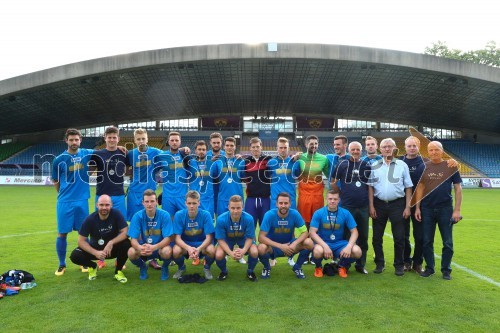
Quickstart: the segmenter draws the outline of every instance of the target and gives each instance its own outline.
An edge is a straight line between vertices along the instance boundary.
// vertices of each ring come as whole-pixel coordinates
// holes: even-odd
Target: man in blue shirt
[[[368,189],[370,213],[372,220],[373,235],[372,244],[375,254],[375,259],[376,267],[373,273],[380,274],[385,270],[385,261],[383,247],[383,238],[387,221],[391,220],[391,226],[394,242],[394,260],[395,274],[398,276],[404,276],[404,252],[405,242],[404,238],[405,230],[404,225],[405,221],[410,215],[410,203],[413,184],[411,180],[407,164],[400,160],[393,157],[394,152],[397,148],[393,139],[388,138],[381,141],[381,150],[383,159],[372,164],[372,170]]]
[[[310,235],[315,244],[313,252],[314,261],[316,266],[314,275],[319,278],[323,277],[322,262],[323,258],[328,259],[340,259],[338,273],[340,277],[347,278],[347,267],[362,255],[362,250],[356,243],[358,233],[355,221],[349,211],[338,206],[340,200],[340,196],[337,189],[332,189],[327,194],[327,206],[316,211],[313,215],[310,227]],[[350,237],[348,241],[344,239],[345,229],[347,228],[350,232]]]
[[[169,277],[168,267],[171,261],[172,251],[170,244],[172,240],[173,231],[171,218],[168,213],[161,209],[157,208],[157,197],[155,191],[148,189],[143,194],[143,203],[144,209],[138,212],[133,216],[128,234],[131,238],[131,247],[128,252],[128,257],[133,264],[139,267],[140,271],[140,279],[144,280],[148,278],[148,267],[146,264],[147,260],[156,259],[160,259],[164,262],[161,267],[161,280],[167,280]]]
[[[454,250],[452,237],[453,225],[459,222],[462,218],[460,213],[462,200],[461,179],[457,167],[449,167],[447,162],[443,160],[443,148],[441,143],[437,141],[433,141],[428,144],[428,152],[430,161],[425,163],[426,168],[415,191],[417,202],[415,215],[418,221],[421,221],[423,232],[423,253],[426,263],[426,267],[425,271],[421,273],[421,277],[429,277],[434,274],[435,259],[434,256],[434,237],[437,223],[439,228],[443,244],[441,266],[442,278],[446,280],[451,280],[451,263]],[[455,203],[453,208],[453,199],[451,195],[452,184],[455,195]]]
[[[358,237],[355,243],[362,249],[362,256],[356,262],[355,268],[357,272],[364,274],[369,274],[365,268],[366,260],[366,255],[368,248],[369,219],[368,202],[368,180],[371,170],[370,165],[365,161],[361,159],[362,144],[353,140],[349,145],[350,158],[339,163],[332,176],[332,180],[331,187],[340,191],[341,206],[349,211],[353,217],[357,225]],[[349,230],[346,230],[345,239],[349,238]],[[341,192],[336,182],[340,182]]]
[[[175,244],[173,250],[174,261],[178,266],[178,270],[174,275],[174,279],[179,279],[185,271],[186,267],[184,261],[185,257],[192,259],[199,259],[205,256],[204,272],[205,278],[209,280],[213,278],[210,268],[214,260],[215,254],[215,248],[213,244],[213,238],[215,230],[213,222],[213,218],[208,211],[199,209],[200,203],[200,196],[198,192],[191,190],[185,195],[185,205],[187,208],[179,211],[175,214],[173,223],[175,238]]]
[[[378,154],[377,149],[378,151],[378,143],[377,139],[371,136],[366,136],[365,141],[365,150],[367,155],[365,156],[364,156],[363,160],[369,163],[370,165],[377,161],[382,159],[382,157]]]
[[[290,194],[283,192],[278,195],[276,204],[277,208],[271,209],[264,215],[258,239],[260,243],[258,246],[259,258],[264,267],[262,271],[261,277],[265,279],[270,277],[271,266],[269,260],[272,255],[273,258],[284,257],[290,257],[299,252],[298,260],[292,268],[297,278],[304,279],[305,276],[302,270],[302,265],[307,259],[310,252],[313,248],[313,244],[308,235],[304,220],[298,211],[290,208]],[[295,228],[300,235],[295,239]]]
[[[128,226],[122,214],[117,210],[112,208],[112,203],[111,198],[107,195],[101,195],[96,205],[97,211],[92,213],[85,219],[79,232],[78,241],[78,246],[72,253],[70,257],[72,262],[78,265],[88,267],[89,280],[95,280],[97,276],[97,264],[92,260],[103,260],[107,258],[116,258],[117,262],[115,269],[115,279],[122,283],[126,283],[127,279],[121,270],[127,259],[127,252],[131,245],[127,235]]]
[[[345,135],[339,135],[334,138],[333,143],[333,147],[336,154],[327,154],[326,156],[329,162],[329,167],[328,182],[331,183],[332,178],[334,170],[341,161],[349,159],[349,154],[347,154],[348,139]]]
[[[215,236],[218,242],[215,256],[217,265],[221,270],[218,280],[222,281],[226,279],[228,275],[225,256],[228,255],[235,260],[239,260],[248,254],[248,261],[247,278],[253,282],[258,281],[254,271],[255,267],[258,262],[258,251],[254,241],[255,233],[253,217],[247,213],[243,211],[243,199],[237,195],[233,195],[229,201],[229,211],[218,216],[215,231]]]
[[[89,214],[88,200],[90,196],[89,182],[88,163],[94,151],[90,149],[84,149],[80,147],[82,136],[78,129],[70,128],[65,132],[65,141],[68,147],[67,150],[55,158],[52,165],[51,177],[53,181],[56,191],[58,192],[56,213],[57,217],[58,233],[56,240],[56,250],[59,261],[59,266],[55,273],[56,276],[62,276],[66,269],[67,234],[73,230],[79,230],[83,221]]]
[[[212,132],[209,138],[209,142],[212,149],[211,150],[207,152],[207,159],[209,159],[213,161],[217,160],[220,156],[225,156],[225,151],[220,148],[222,148],[223,138],[221,134],[217,132]],[[213,184],[214,198],[214,212],[217,213],[218,191],[218,184]]]

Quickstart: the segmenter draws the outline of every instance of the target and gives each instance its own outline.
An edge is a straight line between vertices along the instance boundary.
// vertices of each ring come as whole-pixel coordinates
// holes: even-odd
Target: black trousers
[[[405,220],[403,217],[403,213],[406,203],[404,197],[390,202],[385,202],[374,197],[374,206],[377,216],[372,222],[373,233],[372,244],[375,254],[375,263],[385,265],[385,261],[383,247],[383,237],[388,219],[391,223],[391,227],[394,243],[394,267],[404,267],[405,233]]]
[[[121,242],[114,244],[109,258],[116,258],[117,260],[115,269],[115,273],[120,270],[122,270],[123,266],[128,258],[128,250],[131,246],[130,240],[127,238]],[[93,261],[98,259],[93,255],[78,247],[73,250],[70,256],[70,259],[74,264],[89,267],[96,268],[97,264]]]

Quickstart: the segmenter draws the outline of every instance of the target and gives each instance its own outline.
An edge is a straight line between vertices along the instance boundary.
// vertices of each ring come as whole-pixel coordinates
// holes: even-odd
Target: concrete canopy
[[[216,115],[330,115],[336,118],[359,119],[494,133],[500,133],[500,69],[492,67],[418,54],[388,50],[337,45],[299,44],[277,44],[277,51],[272,50],[273,44],[248,45],[244,44],[230,44],[184,47],[147,51],[97,59],[66,65],[0,81],[0,136],[46,131],[71,127],[81,128],[99,125]]]

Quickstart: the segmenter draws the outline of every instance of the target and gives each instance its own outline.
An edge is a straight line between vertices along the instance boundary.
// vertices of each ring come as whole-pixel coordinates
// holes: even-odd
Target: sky
[[[0,9],[0,80],[49,68],[86,60],[134,52],[183,46],[235,43],[314,43],[359,46],[423,53],[426,48],[439,41],[445,42],[449,47],[465,51],[481,49],[490,41],[495,41],[500,48],[500,1],[486,0],[465,1],[429,0],[412,1],[408,0],[360,0],[328,1],[306,0],[299,1],[267,0],[198,1],[188,0],[139,1],[91,0],[3,0]]]

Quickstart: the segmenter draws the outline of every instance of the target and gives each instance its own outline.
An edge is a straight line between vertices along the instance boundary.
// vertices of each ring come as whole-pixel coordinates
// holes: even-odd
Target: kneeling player
[[[290,208],[291,203],[289,194],[285,192],[281,192],[277,198],[276,204],[277,208],[272,209],[265,214],[260,228],[259,239],[260,244],[258,245],[259,258],[264,267],[261,276],[264,279],[270,277],[270,272],[271,268],[269,260],[272,254],[273,258],[282,257],[289,257],[299,252],[298,259],[292,269],[298,278],[303,279],[305,276],[302,270],[302,265],[307,259],[310,252],[313,248],[313,242],[308,237],[308,233],[303,219],[297,210]],[[300,233],[299,238],[294,238],[295,227]]]
[[[229,211],[218,216],[215,230],[215,234],[218,244],[216,251],[216,264],[222,270],[217,280],[224,281],[227,277],[228,273],[225,256],[228,255],[235,260],[239,260],[248,254],[248,263],[247,278],[253,282],[258,281],[254,271],[255,267],[258,262],[258,251],[254,241],[255,233],[253,217],[249,214],[243,211],[243,198],[238,195],[234,195],[230,198],[228,207]]]
[[[322,264],[322,258],[329,259],[339,258],[339,277],[347,278],[347,269],[352,262],[361,257],[362,253],[361,248],[356,243],[358,235],[357,226],[352,216],[349,211],[338,206],[340,198],[338,190],[330,190],[327,194],[327,206],[316,211],[313,215],[310,227],[310,235],[315,244],[313,252],[314,259],[316,266],[314,275],[317,277],[323,277]],[[344,240],[344,231],[346,227],[350,230],[351,234],[349,241]]]
[[[174,275],[174,279],[179,279],[185,271],[186,267],[184,261],[186,256],[192,259],[200,259],[200,257],[205,256],[204,274],[205,278],[209,280],[213,278],[210,268],[214,260],[215,252],[215,248],[213,244],[213,234],[215,231],[212,217],[208,211],[199,209],[200,203],[200,194],[196,191],[191,190],[187,192],[185,202],[187,209],[180,210],[175,214],[173,225],[175,237],[175,244],[173,250],[174,261],[179,266],[178,270]]]
[[[129,234],[132,246],[128,252],[128,257],[133,264],[139,267],[140,271],[140,279],[144,280],[148,278],[148,267],[146,264],[147,260],[156,259],[160,258],[163,262],[161,269],[161,280],[166,281],[169,277],[168,267],[171,261],[172,249],[169,244],[170,244],[173,231],[170,215],[164,210],[157,208],[157,198],[156,193],[149,189],[144,192],[142,202],[145,209],[136,212],[131,220]]]
[[[94,280],[97,276],[97,264],[92,260],[103,260],[107,258],[117,258],[115,270],[115,279],[122,283],[127,282],[127,279],[122,272],[122,268],[127,260],[127,251],[130,247],[130,242],[127,236],[128,225],[119,210],[112,209],[112,203],[111,198],[107,195],[100,195],[96,206],[98,210],[89,215],[84,221],[79,232],[78,241],[78,246],[72,253],[70,258],[73,263],[83,266],[88,267],[89,280]]]

